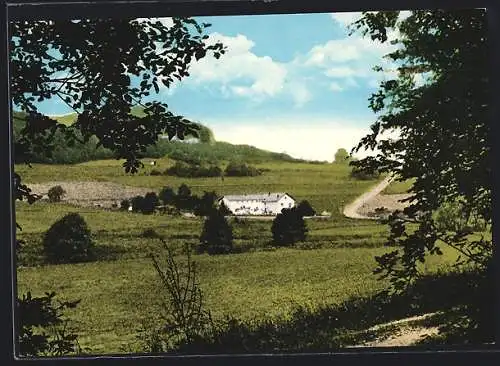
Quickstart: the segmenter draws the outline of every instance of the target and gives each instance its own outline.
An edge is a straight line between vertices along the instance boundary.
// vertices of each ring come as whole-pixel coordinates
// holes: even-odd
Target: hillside
[[[171,141],[161,138],[155,145],[148,148],[143,157],[148,158],[155,158],[168,157],[172,159],[198,164],[203,163],[216,163],[220,161],[231,161],[235,160],[253,163],[271,161],[301,161],[283,153],[277,153],[264,150],[248,145],[236,145],[226,142],[219,142],[215,140],[213,132],[207,127],[197,123],[200,127],[199,140],[188,139],[189,143],[177,140]],[[70,147],[67,140],[61,133],[56,134],[54,153],[50,157],[39,153],[32,153],[31,162],[36,163],[61,164],[75,164],[89,161],[114,158],[114,154],[108,149],[97,147],[97,137],[84,144],[77,143]],[[24,113],[15,111],[13,115],[14,141],[18,138],[20,131],[24,125]],[[76,114],[67,114],[69,115],[55,117],[59,122],[70,125],[75,121]],[[143,111],[137,108],[132,111],[139,116]]]

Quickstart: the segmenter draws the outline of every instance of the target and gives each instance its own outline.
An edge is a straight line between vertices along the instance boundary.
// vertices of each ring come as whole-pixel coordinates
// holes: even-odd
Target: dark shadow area
[[[370,330],[373,326],[412,316],[435,312],[441,312],[439,316],[429,317],[428,326],[438,326],[440,331],[439,335],[430,337],[419,343],[429,345],[453,345],[482,344],[494,342],[494,288],[491,273],[483,273],[470,270],[423,277],[402,294],[378,293],[371,297],[353,298],[338,305],[311,310],[304,307],[297,307],[289,321],[259,320],[245,322],[228,317],[204,335],[189,344],[183,344],[176,350],[180,353],[205,353],[292,352],[326,352],[372,340],[391,331],[391,325],[380,331]]]

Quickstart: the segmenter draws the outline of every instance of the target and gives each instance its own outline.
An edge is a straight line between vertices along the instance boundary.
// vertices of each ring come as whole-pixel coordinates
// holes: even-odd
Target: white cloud
[[[211,33],[206,44],[212,44],[216,42],[222,42],[227,48],[227,52],[218,60],[213,57],[208,56],[191,65],[189,81],[196,83],[209,83],[214,82],[222,84],[226,89],[239,96],[252,97],[256,98],[274,96],[278,94],[282,91],[287,74],[287,70],[284,65],[274,61],[270,56],[257,56],[250,50],[254,47],[254,42],[243,35],[238,35],[234,37],[224,35],[217,33]]]
[[[345,78],[354,76],[359,75],[359,73],[351,67],[347,66],[336,66],[328,69],[325,73],[328,77],[337,78]]]
[[[342,91],[344,90],[343,86],[342,88],[338,82],[333,82],[331,83],[330,84],[330,89],[333,91]]]

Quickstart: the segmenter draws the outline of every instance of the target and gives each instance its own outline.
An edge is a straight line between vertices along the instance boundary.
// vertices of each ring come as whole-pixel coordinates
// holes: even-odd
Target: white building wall
[[[222,200],[228,209],[235,215],[276,215],[280,213],[283,208],[289,208],[295,206],[295,202],[290,196],[286,195],[276,202],[268,202],[252,200],[233,201],[233,200],[230,201],[224,198]]]

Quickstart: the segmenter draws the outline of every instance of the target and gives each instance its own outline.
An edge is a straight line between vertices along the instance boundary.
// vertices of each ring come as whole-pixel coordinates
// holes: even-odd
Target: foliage
[[[302,214],[296,207],[283,209],[281,213],[277,215],[273,222],[271,229],[274,243],[279,246],[288,246],[298,241],[305,241],[308,230]]]
[[[51,187],[48,192],[49,203],[50,202],[60,202],[62,198],[65,194],[66,193],[64,189],[59,185],[56,186],[52,187]]]
[[[122,201],[121,199],[120,205],[120,209],[126,211],[131,207],[131,202],[127,199],[123,199]]]
[[[233,246],[233,232],[232,228],[228,223],[223,214],[218,210],[212,209],[205,221],[202,232],[200,236],[200,243],[198,247],[198,252],[206,252],[211,255],[216,254],[226,254],[231,253]]]
[[[130,202],[132,209],[133,212],[143,212],[144,204],[144,197],[142,196],[138,195],[129,200],[131,201]]]
[[[437,230],[443,232],[450,231],[459,232],[463,232],[467,230],[478,231],[485,231],[486,229],[485,222],[474,213],[468,215],[463,204],[459,199],[451,202],[444,202],[434,213],[433,219]]]
[[[460,199],[467,218],[472,212],[489,226],[491,222],[492,162],[491,158],[490,99],[488,28],[485,9],[455,10],[416,10],[404,19],[398,18],[399,12],[365,12],[360,20],[354,23],[353,27],[377,42],[388,42],[389,31],[400,34],[394,42],[397,48],[386,56],[397,66],[398,77],[381,82],[379,90],[370,97],[370,108],[379,116],[371,128],[371,133],[363,138],[355,150],[362,148],[377,149],[379,154],[352,163],[356,168],[397,173],[401,180],[413,178],[411,204],[402,214],[394,214],[388,219],[391,230],[389,244],[400,248],[376,259],[379,265],[377,272],[390,277],[396,290],[404,288],[418,276],[417,262],[425,260],[425,254],[439,254],[438,241],[458,249],[469,262],[484,269],[491,262],[492,244],[491,239],[468,239],[469,231],[459,230],[446,231],[436,225],[434,212],[444,204]],[[396,132],[399,138],[390,137],[385,132]],[[418,228],[409,230],[412,225]]]
[[[155,213],[154,212],[156,208],[159,204],[159,199],[156,193],[154,192],[149,192],[145,194],[143,202],[142,213],[147,214]]]
[[[316,214],[316,212],[311,205],[308,200],[303,200],[299,202],[299,203],[296,207],[297,212],[302,216],[315,216]]]
[[[74,301],[59,302],[59,304],[54,303],[55,292],[47,293],[43,296],[39,297],[33,297],[30,291],[17,299],[16,308],[18,325],[19,355],[23,357],[48,356],[60,356],[82,352],[79,346],[77,336],[72,329],[68,328],[69,319],[63,317],[63,310],[75,308],[79,304],[80,300]]]
[[[339,148],[335,154],[334,159],[334,161],[335,163],[346,164],[350,162],[350,155],[345,148]]]
[[[354,165],[350,173],[350,177],[359,180],[371,180],[379,178],[380,174],[381,173],[377,170],[371,170],[368,168],[360,168],[359,166],[355,165]]]
[[[212,53],[217,59],[226,51],[221,43],[207,44],[205,30],[210,24],[199,24],[192,18],[174,18],[172,26],[168,27],[154,20],[85,19],[77,21],[66,20],[25,22],[19,21],[11,23],[10,57],[12,70],[11,91],[14,107],[25,113],[24,126],[20,131],[14,147],[17,162],[29,162],[33,153],[45,153],[49,155],[53,151],[56,131],[60,131],[71,141],[87,142],[96,135],[99,146],[112,150],[117,158],[125,158],[124,168],[126,172],[136,172],[141,165],[140,159],[147,147],[153,145],[161,134],[181,139],[190,134],[196,134],[197,125],[170,112],[165,103],[154,101],[142,102],[154,91],[159,94],[159,82],[168,88],[176,78],[180,80],[189,75],[188,70],[190,64]],[[38,112],[35,102],[59,98],[78,114],[76,121],[70,128]],[[136,104],[143,105],[142,116],[131,114],[131,108]],[[132,78],[140,78],[140,86],[133,86]]]
[[[162,287],[165,291],[165,298],[163,302],[163,323],[160,330],[150,328],[147,332],[157,336],[151,338],[147,345],[150,351],[166,351],[167,347],[175,347],[182,343],[191,343],[201,335],[211,323],[211,313],[205,309],[203,294],[198,281],[198,271],[196,263],[192,259],[191,250],[186,247],[186,260],[184,264],[176,261],[174,253],[164,240],[160,238],[164,248],[166,256],[162,259],[155,255],[151,255],[156,272],[160,278]],[[160,262],[164,262],[163,267]]]
[[[165,170],[165,174],[170,175],[181,177],[187,177],[191,178],[202,177],[218,177],[222,175],[222,170],[220,167],[213,165],[209,166],[193,165],[178,161],[171,167]]]
[[[53,224],[45,234],[43,240],[43,247],[45,256],[50,263],[73,263],[91,260],[93,257],[93,251],[94,243],[91,237],[91,232],[82,216],[77,213],[70,213],[65,216]]]
[[[242,163],[235,162],[233,161],[228,164],[225,169],[224,172],[226,176],[257,176],[262,174],[262,172],[258,169],[252,166]]]
[[[218,204],[218,209],[221,214],[225,216],[231,215],[232,213],[229,209],[222,200],[221,202],[220,200],[219,206]]]
[[[164,205],[170,205],[174,203],[176,198],[176,193],[171,187],[167,186],[161,189],[158,196],[161,201]]]
[[[177,194],[175,198],[175,206],[180,210],[190,210],[194,209],[197,199],[197,197],[191,195],[191,190],[187,185],[183,183],[178,188]]]
[[[210,214],[211,211],[215,209],[215,205],[218,197],[215,191],[207,192],[205,191],[202,197],[197,202],[194,210],[194,214],[198,216],[206,216]]]

